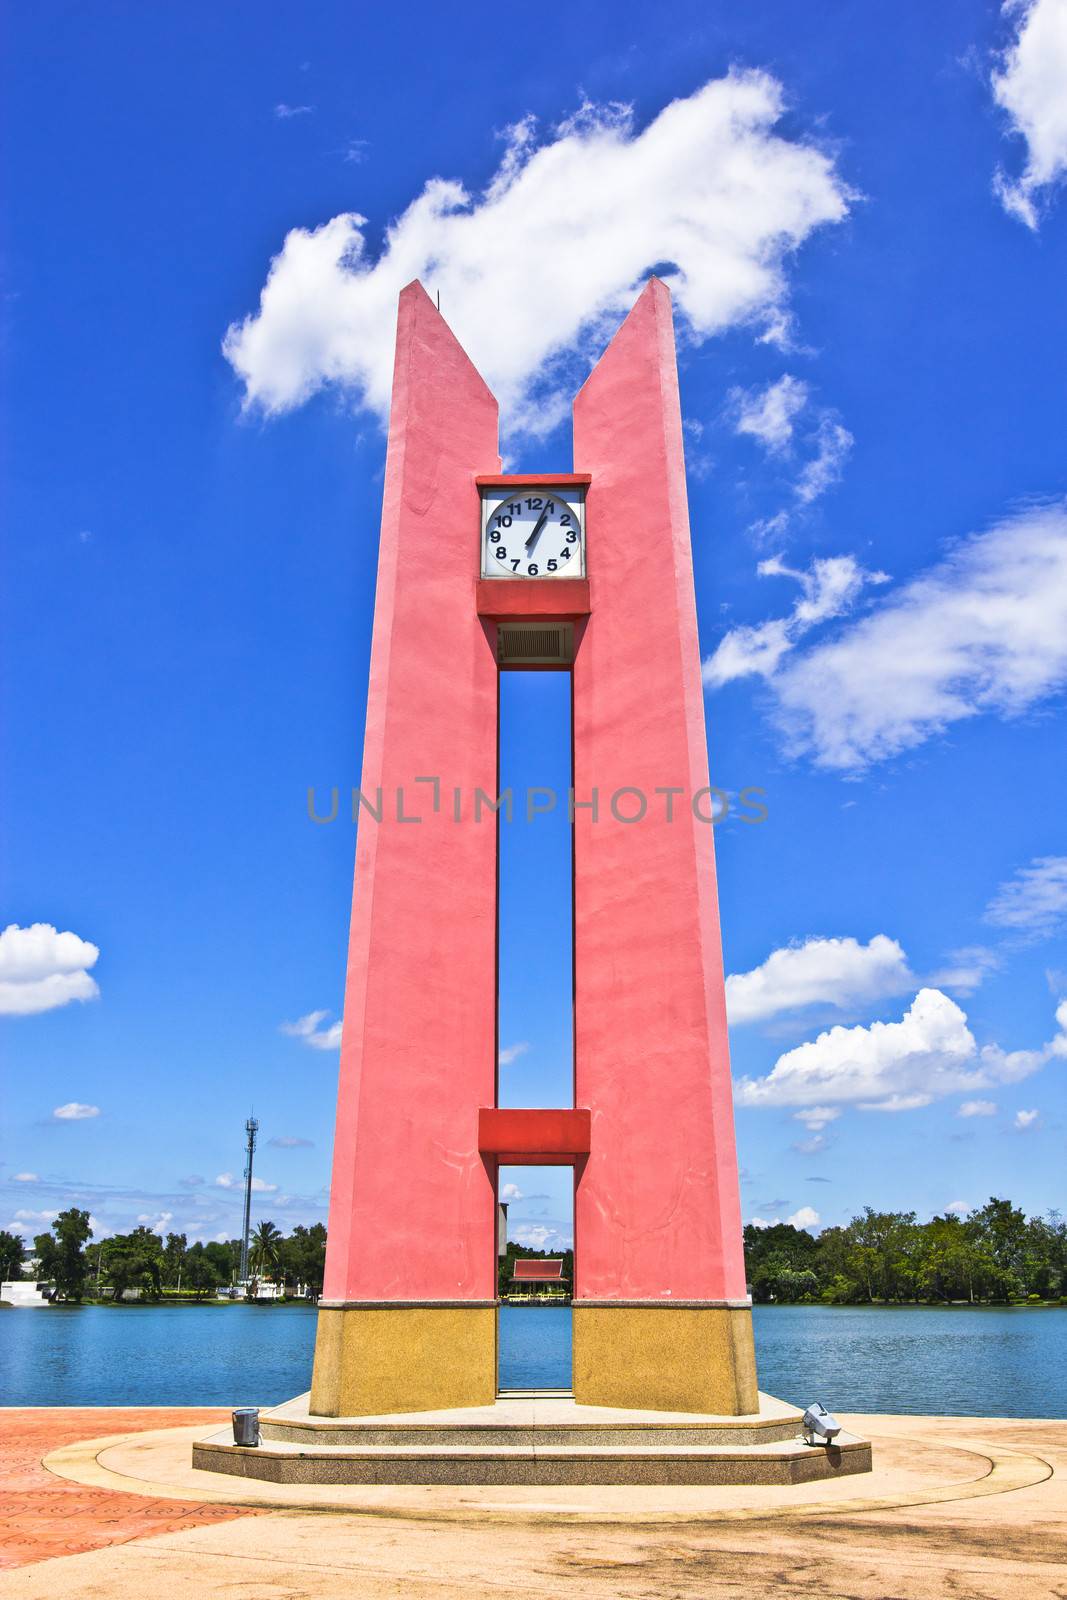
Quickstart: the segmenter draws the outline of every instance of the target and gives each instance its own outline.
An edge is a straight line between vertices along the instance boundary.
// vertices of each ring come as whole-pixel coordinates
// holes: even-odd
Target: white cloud
[[[229,1172],[224,1172],[216,1177],[215,1184],[224,1189],[241,1189],[244,1185],[244,1178]],[[273,1193],[277,1191],[278,1185],[266,1182],[257,1176],[253,1176],[251,1186],[253,1192]]]
[[[60,1120],[82,1120],[94,1118],[100,1115],[100,1108],[94,1105],[72,1101],[56,1107],[53,1111],[53,1117]]]
[[[949,990],[959,994],[970,994],[980,986],[988,974],[1000,965],[1000,958],[996,952],[981,946],[973,946],[951,952],[948,958],[951,964],[931,974],[928,980],[930,986]]]
[[[529,1042],[521,1041],[500,1049],[498,1058],[500,1066],[512,1065],[517,1059],[529,1051]]]
[[[510,1237],[514,1242],[527,1248],[538,1250],[561,1250],[570,1246],[570,1240],[565,1238],[557,1228],[541,1224],[522,1224],[509,1230]]]
[[[986,712],[1015,717],[1067,684],[1067,504],[1034,505],[956,546],[943,561],[890,594],[877,610],[851,624],[835,638],[793,655],[772,677],[776,720],[791,755],[810,755],[819,767],[855,771],[911,748],[960,721]]]
[[[967,1215],[972,1208],[966,1201],[959,1200],[948,1203],[944,1208],[945,1214],[963,1216]]]
[[[1035,1108],[1031,1110],[1020,1110],[1016,1113],[1013,1126],[1019,1131],[1026,1131],[1036,1124],[1039,1114]]]
[[[13,1175],[13,1181],[18,1182],[39,1182],[38,1174],[31,1172],[21,1172]]]
[[[140,1213],[136,1219],[138,1224],[148,1226],[152,1232],[161,1234],[166,1232],[175,1215],[170,1211],[163,1210],[157,1213]]]
[[[754,437],[771,453],[780,453],[787,449],[793,438],[795,419],[808,402],[809,388],[804,381],[787,374],[761,390],[733,389],[729,395],[735,410],[734,428],[738,434]]]
[[[810,504],[840,479],[845,462],[854,442],[852,434],[830,413],[825,413],[820,421],[815,438],[816,453],[804,467],[794,488],[798,500],[805,505]]]
[[[852,555],[814,559],[806,572],[788,567],[778,556],[767,559],[757,565],[758,576],[785,576],[798,582],[802,591],[788,616],[753,625],[744,625],[730,630],[703,664],[704,685],[715,688],[735,679],[755,674],[771,680],[788,652],[809,629],[850,609],[866,585],[888,582],[886,574],[866,571]]]
[[[994,179],[994,191],[1007,211],[1035,231],[1039,225],[1037,198],[1067,177],[1067,0],[1007,0],[1002,11],[1018,16],[1016,37],[1001,58],[1000,69],[992,74],[991,85],[996,103],[1007,113],[1013,133],[1022,137],[1026,145],[1026,165],[1020,177],[1014,181],[998,170]]]
[[[823,1002],[844,1010],[908,990],[916,983],[899,942],[879,933],[864,946],[854,938],[812,938],[774,951],[761,965],[746,973],[728,975],[725,986],[728,1016],[731,1026],[756,1021]]]
[[[780,1056],[770,1074],[760,1079],[743,1078],[736,1083],[736,1103],[745,1106],[819,1106],[850,1103],[862,1110],[896,1112],[916,1109],[951,1094],[966,1093],[1020,1080],[1039,1070],[1053,1056],[1067,1051],[1067,1001],[1056,1011],[1060,1034],[1042,1049],[1005,1052],[996,1044],[978,1047],[960,1007],[937,989],[922,988],[900,1021],[851,1027],[836,1026]]]
[[[813,1134],[810,1138],[796,1142],[792,1147],[796,1152],[806,1155],[812,1155],[820,1153],[828,1147],[830,1142],[823,1132]]]
[[[507,1183],[501,1188],[500,1195],[500,1200],[504,1202],[516,1202],[521,1201],[524,1197],[520,1188],[515,1183]]]
[[[628,310],[645,275],[655,266],[670,285],[686,336],[699,341],[740,324],[780,339],[789,322],[786,264],[815,228],[844,219],[852,198],[829,156],[810,142],[774,133],[785,107],[781,84],[763,71],[735,71],[668,105],[639,133],[629,107],[585,105],[541,143],[530,116],[509,129],[503,161],[484,193],[474,198],[455,180],[432,177],[390,228],[376,261],[367,247],[364,216],[344,212],[315,229],[293,228],[271,265],[257,312],[229,328],[223,350],[244,384],[246,404],[275,415],[299,405],[324,386],[340,387],[384,418],[391,391],[396,295],[414,277],[440,293],[443,312],[515,427],[543,433],[566,413],[559,362],[602,341],[606,329]]]
[[[335,1022],[324,1028],[321,1025],[330,1014],[329,1010],[316,1010],[291,1023],[287,1022],[280,1025],[280,1031],[287,1035],[298,1038],[310,1047],[322,1050],[340,1049],[342,1031],[342,1020]]]
[[[1034,859],[1028,867],[1018,870],[1013,878],[1001,884],[985,912],[985,920],[992,924],[1020,931],[1038,937],[1050,937],[1067,918],[1067,856],[1048,856]]]
[[[973,1099],[962,1102],[957,1109],[956,1116],[960,1118],[985,1117],[995,1115],[998,1109],[995,1102],[983,1099]]]
[[[794,1113],[794,1118],[802,1123],[812,1132],[818,1132],[842,1115],[839,1107],[816,1106],[801,1109]]]
[[[27,1209],[20,1209],[15,1212],[15,1220],[26,1223],[49,1223],[59,1215],[58,1211],[53,1209],[43,1209],[39,1210]]]
[[[100,990],[88,971],[99,958],[99,948],[71,932],[60,932],[52,925],[40,923],[27,927],[11,924],[0,935],[0,1014],[27,1015],[55,1009],[75,1000],[86,1001],[98,996]]]
[[[809,1229],[820,1226],[820,1215],[813,1207],[805,1206],[800,1208],[786,1219],[789,1224],[799,1229]]]
[[[289,105],[285,103],[277,103],[274,108],[274,116],[280,120],[286,120],[313,113],[315,107],[308,105]]]

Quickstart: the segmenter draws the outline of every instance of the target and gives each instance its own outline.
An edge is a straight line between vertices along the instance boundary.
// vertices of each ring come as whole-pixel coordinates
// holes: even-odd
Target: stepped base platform
[[[801,1411],[763,1394],[758,1413],[742,1417],[616,1409],[578,1405],[567,1391],[513,1391],[500,1394],[495,1405],[435,1412],[338,1418],[311,1415],[308,1394],[261,1414],[261,1445],[235,1446],[230,1428],[213,1432],[193,1443],[193,1467],[278,1484],[565,1485],[791,1485],[871,1471],[871,1443],[843,1431],[832,1446],[808,1446],[801,1438]]]

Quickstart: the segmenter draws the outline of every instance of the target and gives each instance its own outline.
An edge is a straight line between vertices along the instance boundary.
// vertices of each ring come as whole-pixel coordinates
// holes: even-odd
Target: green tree
[[[187,1251],[187,1234],[169,1233],[163,1253],[163,1264],[162,1271],[164,1284],[168,1287],[180,1289],[183,1266]]]
[[[282,1233],[270,1220],[262,1221],[252,1234],[250,1242],[249,1259],[250,1272],[256,1277],[272,1277],[278,1270],[281,1258],[282,1240]]]
[[[161,1289],[163,1253],[162,1239],[143,1225],[126,1235],[117,1235],[108,1241],[103,1266],[103,1274],[113,1292],[114,1300],[120,1300],[129,1290],[140,1290],[143,1297],[158,1297]]]
[[[52,1224],[51,1232],[38,1235],[35,1240],[35,1253],[38,1259],[38,1276],[55,1283],[57,1299],[80,1301],[83,1296],[88,1269],[85,1246],[92,1233],[89,1211],[71,1208],[58,1214]]]
[[[280,1269],[287,1287],[304,1287],[313,1297],[321,1294],[325,1264],[326,1230],[323,1224],[317,1223],[309,1227],[297,1225],[282,1243],[280,1249]]]
[[[202,1299],[208,1292],[221,1286],[225,1279],[216,1264],[207,1253],[203,1244],[197,1242],[186,1253],[184,1265],[184,1276],[187,1287],[193,1290],[197,1299]]]
[[[222,1241],[214,1240],[204,1245],[204,1252],[218,1272],[221,1283],[230,1284],[235,1280],[240,1258],[241,1245],[239,1240]]]
[[[22,1266],[25,1259],[25,1249],[22,1239],[13,1233],[6,1230],[0,1230],[0,1281],[17,1281],[21,1276]]]

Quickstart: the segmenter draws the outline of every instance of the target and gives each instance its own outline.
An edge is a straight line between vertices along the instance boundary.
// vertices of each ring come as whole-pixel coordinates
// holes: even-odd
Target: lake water
[[[755,1307],[754,1311],[760,1388],[798,1405],[819,1398],[832,1409],[910,1413],[1067,1417],[1067,1309]],[[309,1388],[316,1313],[309,1307],[252,1307],[235,1305],[192,1307],[91,1307],[0,1311],[0,1405],[216,1405],[277,1403]],[[570,1379],[570,1312],[568,1308],[502,1307],[500,1327],[501,1387],[568,1386]]]

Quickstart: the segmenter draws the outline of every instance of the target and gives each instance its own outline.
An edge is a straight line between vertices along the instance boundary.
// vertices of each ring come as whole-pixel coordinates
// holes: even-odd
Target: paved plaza
[[[868,1416],[842,1417],[848,1428],[873,1439],[875,1470],[866,1476],[798,1488],[640,1488],[526,1489],[273,1485],[221,1479],[190,1466],[191,1440],[224,1424],[227,1414],[215,1409],[41,1409],[4,1411],[0,1594],[26,1600],[220,1595],[230,1600],[296,1600],[301,1596],[425,1600],[571,1595],[606,1600],[663,1600],[677,1596],[785,1596],[808,1590],[826,1600],[907,1600],[1067,1597],[1067,1421]]]

